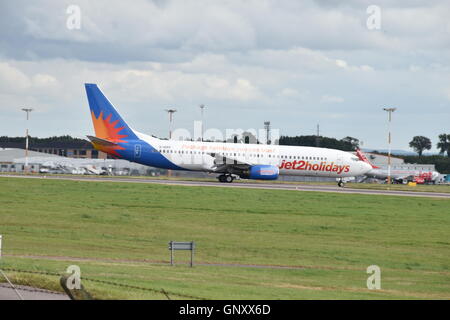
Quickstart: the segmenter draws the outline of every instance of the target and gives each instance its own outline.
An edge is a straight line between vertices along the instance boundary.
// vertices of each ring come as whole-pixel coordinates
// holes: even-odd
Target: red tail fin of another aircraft
[[[367,163],[372,166],[372,168],[376,169],[380,167],[378,167],[373,165],[362,152],[361,150],[357,149],[356,152],[357,155],[360,160]]]

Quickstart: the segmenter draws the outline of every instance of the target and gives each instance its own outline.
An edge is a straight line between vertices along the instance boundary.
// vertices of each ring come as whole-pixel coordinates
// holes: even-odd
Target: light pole
[[[389,186],[391,182],[391,125],[392,113],[397,109],[395,108],[383,108],[384,111],[388,112],[388,175],[387,182]]]
[[[316,141],[316,147],[319,147],[320,141],[320,126],[321,125],[317,124],[317,128]]]
[[[265,121],[264,124],[265,129],[266,133],[266,143],[267,145],[271,144],[270,137],[270,129],[271,131],[270,125],[270,121]]]
[[[173,118],[173,114],[178,110],[174,109],[167,109],[164,111],[168,112],[169,116],[169,140],[171,140],[172,134],[172,128]]]
[[[168,112],[169,116],[169,140],[171,140],[172,136],[172,132],[173,114],[178,110],[174,109],[167,109],[164,111]],[[170,176],[171,178],[171,172],[170,168],[167,172],[169,178]]]
[[[203,143],[203,138],[204,124],[203,126],[204,120],[204,112],[205,106],[206,105],[202,104],[199,106],[201,110],[201,140]]]
[[[27,120],[26,136],[26,140],[25,159],[25,165],[24,169],[25,173],[28,173],[28,156],[29,138],[29,131],[28,127],[29,113],[34,110],[31,108],[22,108],[22,111],[26,112],[27,116],[26,120]]]

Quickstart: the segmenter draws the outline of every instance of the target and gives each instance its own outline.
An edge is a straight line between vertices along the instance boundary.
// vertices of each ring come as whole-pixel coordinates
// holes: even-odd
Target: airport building
[[[425,172],[436,171],[434,164],[413,164],[405,163],[403,159],[391,155],[391,170],[416,170]],[[368,160],[374,165],[387,170],[388,164],[388,156],[378,154],[374,153],[365,153]]]
[[[88,174],[99,175],[159,175],[167,171],[161,170],[119,159],[101,159],[79,158],[73,158],[65,157],[53,154],[33,151],[28,151],[28,171],[32,173]],[[25,150],[22,149],[4,148],[0,150],[0,172],[20,173],[25,171],[25,162],[26,164]]]
[[[0,151],[0,172],[24,172],[24,165],[16,162],[16,160],[25,157],[25,149],[2,148]],[[50,158],[54,155],[38,153],[40,152],[29,151],[28,153],[29,157],[34,157],[39,156],[45,158]],[[38,172],[39,168],[36,164],[30,164],[30,169],[34,172]]]
[[[29,145],[29,150],[47,154],[60,156],[73,158],[92,159],[110,159],[111,157],[105,153],[101,151],[95,150],[90,142],[79,139],[78,141],[54,141],[31,143]],[[25,142],[20,142],[0,141],[0,148],[9,149],[25,149]]]

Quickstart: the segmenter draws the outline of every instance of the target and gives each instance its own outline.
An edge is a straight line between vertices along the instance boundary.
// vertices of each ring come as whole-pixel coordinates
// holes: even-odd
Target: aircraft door
[[[135,144],[134,147],[134,159],[140,159],[141,157],[142,149],[142,145],[140,144]]]

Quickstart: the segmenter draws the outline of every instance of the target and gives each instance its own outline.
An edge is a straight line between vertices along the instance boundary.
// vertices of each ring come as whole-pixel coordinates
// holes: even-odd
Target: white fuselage
[[[135,131],[138,137],[152,146],[171,163],[185,170],[213,172],[221,172],[216,170],[220,164],[234,162],[234,164],[247,163],[254,165],[272,165],[279,168],[280,175],[318,176],[338,178],[360,176],[371,170],[371,166],[359,159],[351,153],[333,149],[311,147],[232,143],[181,141],[158,139]]]
[[[406,170],[394,169],[390,171],[390,177],[394,179],[404,179],[408,177],[415,177],[426,176],[432,181],[437,181],[440,175],[439,172],[434,171],[412,170]],[[387,169],[383,169],[377,168],[379,169],[373,169],[366,173],[366,176],[378,179],[384,180],[388,178],[389,172]]]

